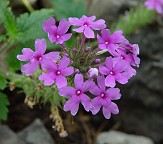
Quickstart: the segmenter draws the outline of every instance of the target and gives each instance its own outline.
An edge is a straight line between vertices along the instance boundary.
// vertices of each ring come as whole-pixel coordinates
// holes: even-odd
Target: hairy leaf
[[[85,5],[83,0],[50,0],[54,7],[55,13],[55,15],[59,21],[62,18],[76,17],[80,18],[82,15],[86,14],[86,5]]]
[[[38,10],[30,14],[30,15],[27,13],[20,15],[21,16],[17,19],[18,31],[21,32],[20,42],[21,42],[25,43],[24,42],[38,38],[46,37],[46,33],[43,31],[42,26],[43,21],[49,17],[53,15],[53,10],[51,9],[41,9],[43,10]]]
[[[7,106],[9,105],[9,101],[7,97],[4,93],[0,92],[0,120],[7,120],[8,108]]]

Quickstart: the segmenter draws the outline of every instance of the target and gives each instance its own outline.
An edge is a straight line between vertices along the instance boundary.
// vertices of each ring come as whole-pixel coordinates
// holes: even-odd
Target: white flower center
[[[56,74],[59,75],[62,73],[59,71],[58,70]]]
[[[124,57],[122,56],[119,58],[124,59]]]
[[[55,37],[59,38],[61,36],[58,35]]]
[[[113,73],[114,72],[110,71],[110,74],[113,75]]]
[[[85,24],[83,25],[86,27],[89,25]]]
[[[80,89],[79,91],[78,89],[76,92],[77,95],[80,95],[81,93]]]
[[[42,59],[42,57],[39,57],[39,61],[43,60]]]
[[[106,95],[103,93],[102,92],[101,97],[104,97]]]
[[[106,41],[105,44],[106,44],[110,43]]]

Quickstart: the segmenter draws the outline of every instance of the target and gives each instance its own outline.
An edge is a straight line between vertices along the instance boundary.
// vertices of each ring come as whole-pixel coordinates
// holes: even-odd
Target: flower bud
[[[85,51],[88,52],[89,52],[91,48],[90,47],[86,47]]]
[[[88,72],[88,76],[91,78],[96,78],[98,75],[98,69],[96,68],[90,68]]]

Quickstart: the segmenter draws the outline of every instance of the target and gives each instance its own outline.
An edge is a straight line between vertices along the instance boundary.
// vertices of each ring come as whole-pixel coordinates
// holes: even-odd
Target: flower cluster
[[[156,13],[163,14],[163,0],[146,0],[144,4],[145,4],[146,7],[150,10],[155,10],[158,12]]]
[[[72,115],[76,115],[78,111],[80,102],[86,111],[91,111],[93,115],[97,114],[101,107],[105,118],[108,119],[111,117],[111,114],[118,114],[119,112],[118,106],[115,104],[114,100],[117,100],[121,98],[120,89],[116,87],[117,83],[124,84],[128,82],[130,78],[136,74],[134,67],[139,67],[140,61],[138,57],[139,53],[139,48],[137,44],[130,44],[128,40],[123,36],[123,33],[120,29],[111,34],[110,30],[106,28],[105,22],[103,19],[95,21],[96,17],[94,16],[88,17],[83,15],[81,19],[77,18],[71,17],[67,20],[62,18],[58,26],[57,26],[54,18],[50,17],[49,19],[45,20],[42,26],[44,31],[48,34],[48,37],[51,43],[58,44],[62,49],[58,52],[52,52],[45,54],[46,44],[45,39],[36,39],[35,44],[35,53],[29,48],[24,48],[22,51],[23,54],[16,56],[21,61],[27,61],[28,63],[22,66],[21,71],[25,73],[27,77],[31,75],[39,68],[42,70],[42,74],[39,76],[39,80],[46,86],[56,85],[59,95],[67,99],[64,106],[64,111],[70,111]],[[74,42],[75,44],[71,47],[67,47],[66,43],[72,36],[71,30],[79,34],[79,35]],[[101,33],[96,35],[96,34],[100,29]],[[97,40],[98,44],[93,45]],[[75,38],[77,34],[74,35]],[[69,27],[73,27],[72,29]]]

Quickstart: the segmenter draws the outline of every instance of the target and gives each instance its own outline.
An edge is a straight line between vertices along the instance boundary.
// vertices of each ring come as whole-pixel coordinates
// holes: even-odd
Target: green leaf
[[[54,7],[55,16],[56,16],[59,21],[62,18],[76,17],[80,18],[81,16],[86,14],[86,6],[83,0],[50,0]]]
[[[0,73],[0,90],[3,90],[7,85],[7,79],[6,81],[5,77],[3,77]]]
[[[17,30],[16,18],[15,17],[13,13],[14,12],[12,12],[10,7],[7,7],[9,3],[7,0],[1,0],[0,5],[0,19],[1,21],[4,25],[7,32],[7,35],[13,40],[17,39],[19,34]]]
[[[29,15],[28,13],[25,13],[21,15],[20,16],[17,20],[18,31],[21,32],[20,42],[24,43],[25,42],[30,41],[28,40],[33,40],[37,38],[47,37],[47,34],[43,31],[42,26],[43,21],[48,18],[54,14],[54,11],[51,9],[43,9],[35,11]]]
[[[7,120],[8,108],[7,106],[9,105],[9,101],[8,98],[4,93],[0,92],[0,120]]]

